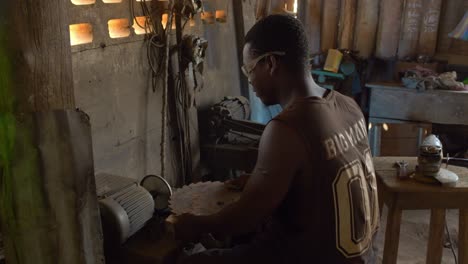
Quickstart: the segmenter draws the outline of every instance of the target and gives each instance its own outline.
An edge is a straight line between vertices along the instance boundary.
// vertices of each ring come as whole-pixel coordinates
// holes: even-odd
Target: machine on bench
[[[250,108],[249,101],[243,97],[239,96],[237,97],[226,97],[219,103],[211,107],[207,113],[205,113],[205,118],[201,118],[201,135],[207,135],[202,140],[201,153],[203,162],[211,168],[226,168],[240,170],[250,172],[255,165],[257,157],[259,141],[265,127],[265,125],[249,121],[250,115]]]

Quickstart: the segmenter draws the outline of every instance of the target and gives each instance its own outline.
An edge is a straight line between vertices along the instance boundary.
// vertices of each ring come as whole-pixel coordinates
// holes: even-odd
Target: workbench
[[[392,264],[397,263],[400,228],[402,214],[402,210],[408,210],[431,209],[429,242],[426,255],[427,263],[441,263],[443,247],[444,230],[446,209],[459,209],[459,247],[458,252],[459,264],[468,264],[468,168],[450,165],[446,168],[459,176],[459,181],[455,187],[443,187],[439,185],[426,184],[420,183],[412,179],[402,180],[397,178],[394,163],[403,160],[409,163],[408,169],[414,170],[417,161],[417,157],[375,157],[374,162],[378,185],[379,203],[381,210],[384,204],[389,208],[388,213],[383,260],[383,264]]]
[[[369,136],[372,153],[375,157],[380,155],[380,143],[382,124],[399,123],[425,124],[429,123],[453,125],[468,125],[468,91],[462,91],[435,90],[425,91],[419,91],[415,89],[407,88],[395,83],[366,84],[370,91],[369,122],[373,124]],[[418,134],[418,145],[422,140],[424,135],[422,127]]]
[[[142,264],[170,264],[177,263],[177,259],[181,253],[183,245],[181,241],[176,241],[171,233],[164,231],[164,222],[155,217],[146,224],[144,228],[139,231],[122,245],[113,245],[110,247],[106,248],[106,264],[131,264],[135,263]]]

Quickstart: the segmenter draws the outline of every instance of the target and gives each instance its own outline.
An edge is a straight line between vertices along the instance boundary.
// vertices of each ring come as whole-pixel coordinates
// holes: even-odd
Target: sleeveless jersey
[[[272,232],[275,236],[276,243],[281,243],[282,255],[287,257],[287,263],[375,263],[375,255],[373,242],[379,221],[379,213],[375,172],[369,147],[365,120],[359,106],[351,98],[330,90],[323,98],[311,97],[298,100],[273,119],[284,124],[294,130],[303,142],[307,151],[307,172],[297,174],[292,181],[288,194],[273,216]]]

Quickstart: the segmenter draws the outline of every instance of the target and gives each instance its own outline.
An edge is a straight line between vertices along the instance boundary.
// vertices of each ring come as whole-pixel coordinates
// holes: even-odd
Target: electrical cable
[[[165,166],[166,144],[168,117],[168,105],[175,102],[175,122],[177,126],[175,130],[179,138],[179,154],[182,166],[180,167],[184,180],[184,185],[188,180],[192,180],[192,155],[190,135],[190,120],[188,112],[191,106],[190,95],[182,68],[174,77],[175,86],[173,96],[168,93],[169,78],[170,78],[169,66],[171,48],[170,45],[171,33],[174,17],[176,22],[176,30],[179,67],[182,67],[182,62],[187,59],[182,57],[182,36],[184,28],[189,21],[191,17],[185,17],[176,10],[174,0],[169,1],[169,9],[160,9],[153,13],[145,0],[140,2],[141,13],[145,17],[145,21],[144,25],[138,20],[134,4],[134,1],[130,1],[130,12],[135,25],[145,29],[145,35],[147,58],[151,74],[151,85],[154,93],[158,87],[163,81],[162,102],[161,143],[161,176],[165,177]],[[161,13],[167,11],[168,15],[168,20],[165,27],[163,27]]]
[[[447,220],[445,216],[445,228],[449,241],[450,244],[450,248],[454,257],[455,264],[458,264],[458,261],[456,252],[454,248],[453,241],[451,237],[450,231],[449,230]]]

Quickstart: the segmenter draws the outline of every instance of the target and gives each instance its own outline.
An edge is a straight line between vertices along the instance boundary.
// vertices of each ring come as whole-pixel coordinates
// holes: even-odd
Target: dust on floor
[[[426,251],[428,240],[429,232],[430,210],[405,210],[403,213],[402,219],[397,264],[426,264]],[[456,254],[458,254],[458,210],[447,210],[446,218]],[[377,245],[378,249],[379,263],[382,262],[387,214],[387,208],[385,207],[383,211],[379,232],[377,235]],[[449,240],[447,234],[445,234],[442,264],[451,264],[455,263],[454,257],[449,246]]]

